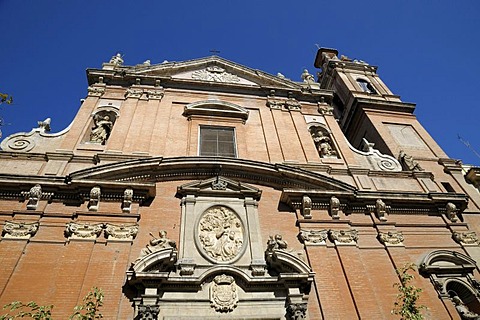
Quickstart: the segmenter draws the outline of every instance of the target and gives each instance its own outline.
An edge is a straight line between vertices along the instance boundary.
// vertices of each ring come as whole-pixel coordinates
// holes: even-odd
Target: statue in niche
[[[413,157],[413,156],[407,154],[402,150],[401,150],[399,155],[399,159],[405,169],[411,171],[424,171],[424,170],[420,165]]]
[[[469,309],[458,296],[457,297],[456,295],[452,297],[452,302],[454,303],[455,307],[455,308],[459,314],[462,320],[465,319],[480,320],[480,315],[476,313],[469,310]]]
[[[203,215],[199,222],[198,226],[200,243],[208,256],[218,261],[228,261],[233,259],[239,254],[244,242],[244,233],[241,221],[236,214],[226,207],[218,206],[208,209]]]
[[[133,264],[137,263],[140,260],[144,257],[153,253],[161,250],[167,248],[176,248],[176,243],[175,241],[168,238],[167,237],[167,233],[164,229],[159,231],[159,238],[155,237],[152,233],[149,234],[153,237],[152,238],[147,246],[141,250],[139,257],[137,258]]]
[[[332,143],[330,138],[326,132],[320,128],[318,127],[311,127],[310,130],[311,135],[316,147],[319,154],[321,158],[334,157],[336,157],[337,153],[336,152],[332,146]]]
[[[106,115],[102,117],[97,114],[94,117],[94,125],[90,134],[90,142],[97,143],[104,145],[107,140],[108,139],[113,126],[113,123],[108,115]]]

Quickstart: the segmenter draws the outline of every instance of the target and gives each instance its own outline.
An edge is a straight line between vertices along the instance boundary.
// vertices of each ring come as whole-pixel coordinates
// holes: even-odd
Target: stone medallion
[[[201,249],[206,256],[213,261],[221,263],[230,262],[239,256],[242,250],[244,239],[244,227],[239,217],[229,208],[222,206],[215,206],[204,212],[199,221],[198,226],[198,238]]]
[[[223,274],[222,275],[216,276],[211,284],[210,289],[210,299],[211,305],[216,311],[221,312],[229,312],[234,310],[237,305],[238,299],[237,286],[233,277]]]

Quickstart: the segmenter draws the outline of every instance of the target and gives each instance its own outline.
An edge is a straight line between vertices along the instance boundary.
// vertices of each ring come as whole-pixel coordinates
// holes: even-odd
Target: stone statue
[[[282,235],[278,234],[274,235],[276,236],[270,236],[268,241],[267,242],[267,251],[270,252],[274,250],[283,250],[287,249],[288,245],[286,241],[282,239]]]
[[[459,314],[462,320],[467,319],[480,320],[480,315],[476,313],[469,310],[469,309],[462,301],[458,296],[454,296],[452,299],[453,304],[454,302],[455,308]]]
[[[159,238],[155,237],[152,233],[149,234],[153,237],[152,238],[147,246],[141,250],[139,257],[135,260],[133,264],[135,264],[139,261],[144,257],[160,250],[168,248],[176,248],[176,243],[175,241],[168,238],[167,237],[167,232],[164,230],[160,230],[159,233]]]
[[[380,199],[378,199],[376,200],[375,209],[376,213],[380,221],[387,221],[387,216],[386,218],[387,211],[387,207],[384,201]]]
[[[424,170],[420,165],[412,156],[408,155],[402,150],[401,150],[399,155],[399,159],[402,164],[406,170],[415,171],[424,171]]]
[[[111,130],[113,126],[113,122],[111,121],[109,116],[99,117],[98,115],[94,115],[94,125],[90,134],[90,142],[99,143],[103,145],[109,137]]]
[[[336,156],[336,152],[332,147],[331,140],[328,136],[323,133],[321,129],[317,127],[314,127],[310,129],[312,138],[316,146],[318,151],[321,158],[327,157],[331,157]]]
[[[35,210],[37,207],[39,200],[41,200],[42,194],[42,189],[40,185],[38,184],[37,184],[31,188],[29,192],[28,198],[27,209],[31,210]]]
[[[110,59],[109,63],[118,66],[122,65],[124,61],[120,53],[118,53]]]
[[[302,74],[301,77],[305,83],[308,83],[315,82],[314,76],[313,75],[309,73],[307,69],[304,69]]]

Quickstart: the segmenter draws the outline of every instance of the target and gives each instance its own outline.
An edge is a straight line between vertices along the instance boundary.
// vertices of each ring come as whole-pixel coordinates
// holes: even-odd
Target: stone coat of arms
[[[223,274],[222,275],[216,276],[213,280],[210,287],[210,298],[211,306],[218,312],[232,312],[237,305],[238,301],[238,297],[237,286],[233,277]]]

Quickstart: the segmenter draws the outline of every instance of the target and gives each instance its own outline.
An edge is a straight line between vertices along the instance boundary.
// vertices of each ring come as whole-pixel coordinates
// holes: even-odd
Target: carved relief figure
[[[387,211],[387,207],[384,201],[380,199],[378,199],[376,200],[375,209],[378,219],[382,221],[387,221],[387,216],[386,218]]]
[[[337,154],[333,147],[332,148],[332,143],[330,137],[329,137],[327,132],[323,132],[326,130],[323,130],[319,127],[311,127],[310,130],[311,135],[317,149],[321,158],[332,157],[336,157]]]
[[[164,229],[159,231],[159,238],[155,237],[152,233],[149,234],[153,237],[152,238],[147,246],[141,250],[140,254],[136,261],[134,263],[138,262],[139,260],[148,255],[166,248],[176,248],[176,243],[175,241],[168,238],[167,237],[167,233]]]
[[[480,320],[480,315],[476,313],[469,310],[469,309],[458,296],[453,296],[452,300],[453,304],[454,302],[455,308],[459,314],[462,320],[467,319],[469,319]]]
[[[108,115],[101,117],[99,115],[95,115],[94,118],[94,125],[90,134],[90,142],[99,143],[103,145],[107,140],[109,137],[111,130],[113,126],[113,123]]]
[[[244,237],[244,233],[242,224],[238,216],[229,209],[225,207],[218,206],[208,209],[203,215],[199,222],[199,239],[204,251],[206,252],[209,257],[222,262],[231,260],[238,255],[243,245]]]
[[[277,234],[274,236],[270,235],[269,239],[267,242],[267,250],[268,252],[272,252],[274,250],[286,250],[288,246],[287,242],[284,239],[283,241],[282,235],[278,234]]]
[[[399,159],[405,169],[411,171],[424,171],[424,170],[416,160],[411,155],[407,155],[403,150],[401,150],[399,155]]]
[[[35,210],[37,207],[38,203],[42,196],[42,189],[40,185],[38,184],[37,184],[31,188],[29,192],[29,197],[27,205],[27,209],[31,210]]]

